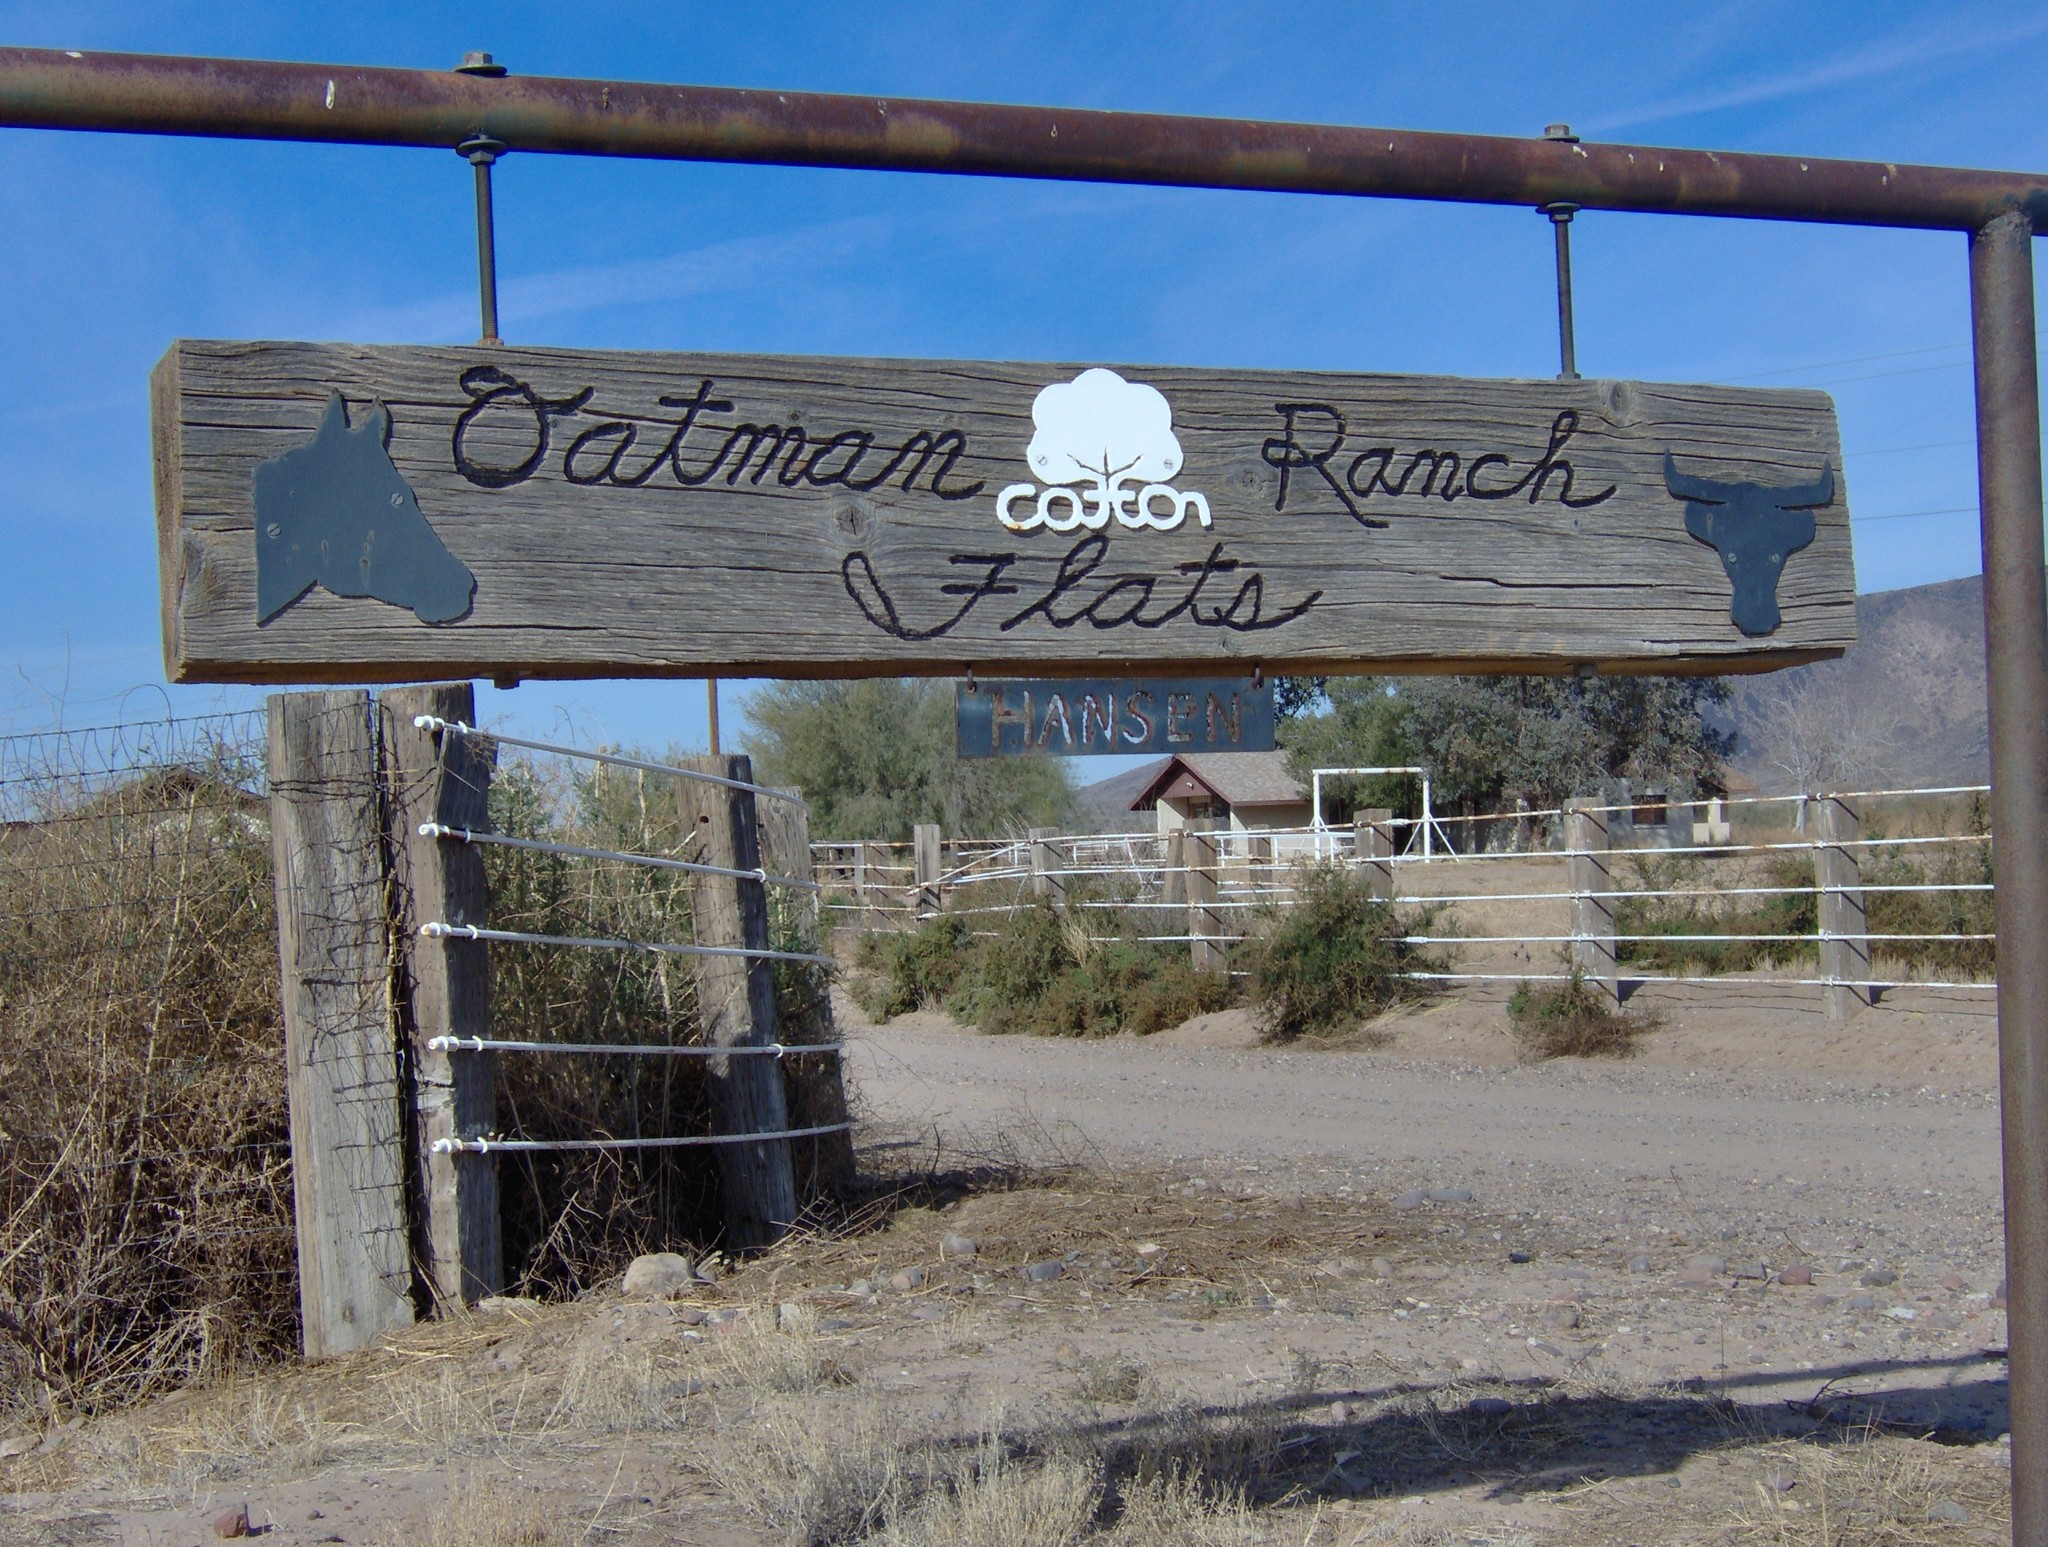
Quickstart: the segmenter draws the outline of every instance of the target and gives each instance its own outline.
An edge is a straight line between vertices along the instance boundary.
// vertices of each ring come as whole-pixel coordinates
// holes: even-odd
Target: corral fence
[[[1405,905],[1406,944],[1429,948],[1443,963],[1412,975],[1450,985],[1582,981],[1619,1000],[1641,986],[1758,983],[1819,991],[1831,1019],[1850,1016],[1888,990],[1981,991],[1995,986],[1992,855],[1984,785],[1678,801],[1655,791],[1456,819],[1464,853],[1418,844],[1419,820],[1362,810],[1348,826],[1253,830],[1198,823],[1165,831],[1077,835],[1035,828],[1024,839],[944,841],[936,827],[919,827],[913,842],[821,842],[812,848],[830,916],[863,929],[904,928],[941,911],[989,921],[1043,904],[1105,915],[1104,927],[1141,941],[1187,945],[1198,969],[1225,970],[1229,946],[1299,899],[1305,867],[1330,864],[1361,871],[1376,899]]]

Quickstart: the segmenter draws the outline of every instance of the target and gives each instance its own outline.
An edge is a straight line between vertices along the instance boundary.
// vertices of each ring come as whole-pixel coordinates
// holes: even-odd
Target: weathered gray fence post
[[[939,824],[915,824],[913,830],[914,872],[913,916],[920,921],[937,914],[941,908],[942,836]]]
[[[487,926],[488,894],[482,852],[472,845],[421,834],[422,824],[486,832],[494,750],[488,740],[417,727],[416,715],[474,724],[474,691],[467,682],[388,689],[378,701],[392,889],[394,976],[398,1023],[411,1068],[417,1198],[413,1244],[421,1278],[436,1308],[458,1308],[503,1290],[503,1260],[496,1156],[435,1152],[435,1141],[491,1134],[495,1129],[495,1054],[432,1048],[436,1037],[490,1037],[491,1031],[489,946],[481,941],[420,935],[427,922]]]
[[[1354,813],[1354,861],[1361,869],[1371,898],[1376,901],[1392,903],[1394,896],[1392,812],[1390,808],[1370,808]]]
[[[1619,1000],[1611,879],[1608,868],[1609,830],[1599,799],[1582,797],[1565,802],[1565,841],[1568,854],[1568,888],[1572,895],[1572,960],[1586,982],[1609,997]]]
[[[792,1128],[820,1127],[845,1122],[849,1117],[841,1054],[814,1054],[791,1059],[785,1064],[786,1102]],[[803,882],[815,881],[806,808],[796,802],[769,798],[756,802],[764,867],[772,874]],[[801,887],[777,887],[772,890],[771,916],[786,921],[776,937],[798,949],[822,951],[824,936],[820,893]],[[779,1039],[791,1044],[836,1042],[828,968],[792,963],[794,970],[805,975],[812,992],[807,996],[809,1012],[800,1024],[778,1023]],[[813,1137],[799,1153],[809,1158],[811,1179],[825,1183],[851,1179],[855,1166],[851,1132]]]
[[[1860,814],[1840,797],[1820,797],[1806,801],[1807,831],[1814,844],[1820,963],[1827,1019],[1847,1020],[1872,1002],[1868,924],[1856,840],[1860,838]]]
[[[389,997],[384,841],[377,797],[377,753],[369,695],[359,690],[272,695],[269,699],[268,764],[304,1354],[316,1360],[350,1351],[415,1320],[408,1235],[399,1067]]]
[[[856,884],[860,926],[862,930],[894,926],[889,911],[886,873],[887,857],[886,847],[880,842],[864,841],[857,848]]]
[[[1058,849],[1053,841],[1060,833],[1057,827],[1034,827],[1029,829],[1029,861],[1033,896],[1048,900],[1057,908],[1064,908],[1066,897],[1066,880]]]
[[[789,1140],[718,1144],[727,1243],[743,1250],[779,1240],[798,1214]],[[771,963],[758,957],[696,956],[694,976],[706,1043],[723,1047],[771,1045],[778,1037]],[[762,868],[755,796],[750,789],[679,779],[679,809],[700,836],[695,858],[714,866],[744,871]],[[789,1127],[785,1087],[775,1059],[752,1057],[706,1059],[714,1132],[724,1135],[783,1131]],[[700,945],[764,950],[771,947],[765,887],[759,879],[693,873],[691,889],[694,942]],[[749,757],[730,755],[680,759],[678,766],[745,784],[753,782]]]
[[[1185,833],[1187,901],[1192,967],[1199,972],[1224,972],[1226,956],[1218,893],[1218,841],[1215,832],[1191,823]]]
[[[1178,909],[1184,907],[1187,900],[1187,881],[1185,835],[1183,829],[1175,828],[1164,833],[1161,904],[1163,908]]]

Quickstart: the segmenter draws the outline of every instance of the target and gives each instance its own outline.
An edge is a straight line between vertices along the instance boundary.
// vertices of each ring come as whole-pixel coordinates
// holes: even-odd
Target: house
[[[1157,830],[1163,833],[1186,827],[1190,820],[1209,820],[1227,831],[1245,833],[1308,828],[1311,818],[1310,794],[1288,770],[1284,751],[1175,754],[1164,760],[1150,775],[1128,807],[1132,812],[1155,813]]]

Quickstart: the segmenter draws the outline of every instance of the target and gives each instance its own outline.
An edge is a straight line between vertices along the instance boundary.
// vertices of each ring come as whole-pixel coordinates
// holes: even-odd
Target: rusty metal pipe
[[[2048,586],[2044,586],[2043,490],[2032,253],[2033,226],[2016,213],[1994,220],[1972,236],[1970,254],[1989,699],[2007,1283],[2013,1541],[2017,1547],[2048,1547]]]
[[[447,148],[481,135],[520,151],[926,172],[1496,203],[1974,231],[2004,212],[2020,210],[2048,228],[2048,176],[1880,163],[1144,114],[449,72],[11,48],[0,50],[0,126]]]

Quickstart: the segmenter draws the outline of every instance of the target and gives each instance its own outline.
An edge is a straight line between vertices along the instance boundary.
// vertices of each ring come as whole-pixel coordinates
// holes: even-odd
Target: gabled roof
[[[1156,804],[1161,794],[1182,778],[1190,778],[1213,797],[1233,807],[1302,803],[1308,801],[1308,793],[1287,769],[1285,751],[1178,754],[1170,757],[1130,803],[1133,810]]]

